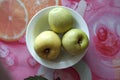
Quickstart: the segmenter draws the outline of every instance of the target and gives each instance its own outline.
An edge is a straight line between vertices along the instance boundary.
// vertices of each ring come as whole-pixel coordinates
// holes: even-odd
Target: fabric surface
[[[0,0],[0,63],[0,80],[8,80],[8,78],[12,80],[23,80],[28,77],[31,76],[37,75],[41,75],[49,79],[50,80],[57,79],[55,78],[59,77],[63,80],[120,80],[120,4],[120,0],[52,0],[30,0],[29,3],[25,0]],[[19,38],[14,39],[13,36],[11,40],[11,38],[3,38],[6,34],[11,37],[12,36],[12,32],[16,33],[18,37],[18,34],[19,34],[21,29],[17,30],[19,33],[17,33],[14,29],[18,22],[19,24],[25,28],[27,24],[33,15],[38,11],[45,7],[50,6],[57,5],[55,4],[65,6],[71,8],[75,10],[81,15],[82,15],[86,22],[88,26],[90,33],[90,43],[88,51],[84,58],[83,57],[83,62],[80,62],[74,66],[66,69],[58,70],[54,70],[46,68],[35,61],[28,51],[26,46],[25,37],[25,33]],[[16,21],[16,25],[9,21],[13,20],[14,18]],[[21,11],[16,10],[16,8],[21,9]],[[6,11],[5,7],[9,7]],[[35,5],[31,5],[32,2]],[[21,16],[17,15],[20,14]],[[6,32],[8,31],[9,33]],[[83,66],[80,65],[82,64]],[[88,78],[85,77],[87,76]]]

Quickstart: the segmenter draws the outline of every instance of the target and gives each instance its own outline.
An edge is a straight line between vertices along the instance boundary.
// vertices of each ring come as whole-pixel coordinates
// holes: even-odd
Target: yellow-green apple
[[[48,15],[48,22],[50,26],[50,28],[54,31],[58,33],[63,33],[70,29],[71,27],[72,29],[73,23],[73,17],[71,13],[65,8],[59,6],[59,7],[54,8],[51,10],[50,11]]]
[[[70,30],[64,34],[63,38],[62,39],[62,44],[65,50],[69,53],[73,55],[75,55],[80,54],[84,52],[88,46],[89,42],[89,40],[86,34],[83,30],[79,29],[72,29]]]
[[[52,60],[56,58],[57,58],[60,53],[61,45],[61,41],[59,37],[55,32],[51,31],[44,31],[40,33],[35,39],[34,44],[34,48],[37,54],[42,58],[48,60]]]

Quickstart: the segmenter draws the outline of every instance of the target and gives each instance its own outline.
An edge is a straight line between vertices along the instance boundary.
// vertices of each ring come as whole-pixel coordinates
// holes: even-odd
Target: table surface
[[[120,27],[120,0],[0,0],[0,63],[1,61],[0,70],[0,80],[10,80],[9,77],[13,80],[23,80],[28,77],[31,76],[37,75],[41,75],[51,80],[55,79],[59,77],[63,80],[116,80],[120,80]],[[68,7],[73,9],[83,16],[88,26],[90,33],[90,42],[87,54],[85,56],[81,61],[72,67],[65,69],[57,70],[49,69],[37,63],[32,57],[28,51],[26,46],[25,37],[25,32],[27,24],[34,14],[38,11],[46,7],[50,6],[54,6],[55,5],[59,5]]]

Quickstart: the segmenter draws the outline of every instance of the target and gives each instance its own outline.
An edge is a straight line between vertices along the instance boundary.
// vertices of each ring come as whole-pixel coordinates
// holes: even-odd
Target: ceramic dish
[[[36,13],[32,18],[28,24],[26,32],[26,41],[27,47],[30,53],[36,61],[45,66],[49,68],[56,69],[60,69],[69,67],[74,65],[82,59],[86,52],[86,51],[82,54],[76,56],[72,56],[68,54],[63,50],[61,51],[61,55],[56,59],[52,61],[45,60],[39,57],[35,51],[33,46],[34,44],[34,40],[37,35],[41,32],[49,29],[48,18],[48,14],[50,10],[58,6],[51,6],[46,8],[45,8]],[[81,16],[80,14],[79,14],[75,11],[69,8],[65,7],[63,8],[65,8],[69,10],[74,18],[74,28],[77,28],[82,29],[87,35],[89,39],[89,33],[88,28],[85,21],[84,20]],[[64,6],[60,6],[62,7]]]

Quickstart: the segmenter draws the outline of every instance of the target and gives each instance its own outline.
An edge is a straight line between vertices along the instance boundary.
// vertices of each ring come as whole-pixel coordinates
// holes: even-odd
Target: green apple
[[[73,55],[75,55],[80,54],[84,52],[88,46],[89,42],[89,40],[86,34],[83,30],[79,29],[72,29],[70,30],[64,34],[62,40],[62,44],[65,50],[69,53]]]
[[[51,10],[50,11],[48,15],[48,22],[50,26],[51,29],[57,33],[63,33],[70,29],[71,27],[72,29],[73,23],[73,17],[71,13],[65,8],[59,6],[59,7],[54,8]]]
[[[61,41],[59,37],[55,32],[51,31],[45,31],[41,32],[35,39],[34,42],[34,48],[37,54],[42,58],[48,60],[52,60],[56,58],[57,58],[60,53],[61,45]]]

